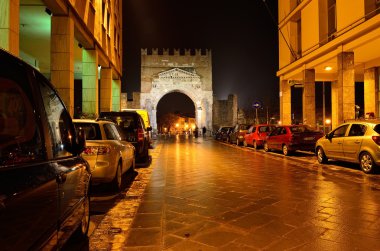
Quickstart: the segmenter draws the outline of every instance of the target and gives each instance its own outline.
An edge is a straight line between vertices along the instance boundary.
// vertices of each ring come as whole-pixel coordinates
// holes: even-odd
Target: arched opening
[[[159,133],[168,133],[177,134],[192,133],[197,125],[196,117],[196,113],[194,101],[186,95],[182,93],[178,92],[172,92],[163,96],[159,101],[157,105],[157,129]]]

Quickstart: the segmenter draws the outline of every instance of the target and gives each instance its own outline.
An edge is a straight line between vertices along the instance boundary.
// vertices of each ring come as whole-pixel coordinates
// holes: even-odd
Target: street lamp
[[[327,119],[325,117],[325,83],[323,80],[322,84],[323,84],[322,88],[323,86],[323,131],[325,134],[325,124],[327,121]],[[331,66],[327,66],[323,69],[326,71],[331,71],[332,69],[332,67]],[[331,123],[331,121],[332,120],[328,119],[330,122],[328,123]]]
[[[325,119],[324,121],[324,125],[326,123],[328,125],[329,131],[331,131],[330,127],[331,121],[330,119]]]

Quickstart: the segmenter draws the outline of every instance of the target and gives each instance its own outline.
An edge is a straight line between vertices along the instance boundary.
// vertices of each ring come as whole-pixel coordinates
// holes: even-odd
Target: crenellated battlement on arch
[[[197,49],[191,48],[193,49],[185,48],[142,48],[141,51],[141,55],[144,56],[154,56],[158,55],[177,56],[211,56],[211,49],[203,49],[199,48]]]

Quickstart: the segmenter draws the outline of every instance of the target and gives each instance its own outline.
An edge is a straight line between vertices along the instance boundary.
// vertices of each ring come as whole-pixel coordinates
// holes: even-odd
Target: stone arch
[[[153,91],[149,93],[142,93],[141,98],[141,108],[148,110],[151,119],[151,123],[154,130],[158,129],[157,128],[157,106],[160,100],[167,94],[176,92],[181,93],[185,95],[190,98],[194,104],[195,110],[195,114],[196,124],[199,129],[205,126],[208,128],[211,128],[212,122],[212,94],[205,98],[203,91],[200,90],[196,91],[193,90],[187,86],[182,86],[182,88],[174,87],[170,89],[167,88],[163,90],[159,91]]]
[[[191,99],[195,107],[196,124],[200,129],[204,126],[211,130],[212,126],[212,114],[213,102],[212,79],[211,51],[207,50],[203,55],[199,49],[193,56],[189,53],[184,55],[179,54],[169,55],[167,54],[161,55],[154,51],[151,54],[142,49],[141,60],[141,84],[140,107],[147,110],[150,116],[153,130],[157,130],[157,107],[158,103],[166,94],[174,92],[182,93]]]

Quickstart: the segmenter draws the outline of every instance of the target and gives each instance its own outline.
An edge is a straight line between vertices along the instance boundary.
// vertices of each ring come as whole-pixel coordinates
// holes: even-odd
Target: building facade
[[[305,123],[316,126],[316,96],[315,91],[316,83],[327,83],[331,84],[331,102],[331,120],[333,128],[347,120],[355,118],[355,83],[364,83],[364,114],[373,112],[379,118],[379,77],[380,53],[378,49],[380,45],[380,0],[278,0],[279,55],[279,68],[277,75],[280,80],[280,119],[283,124],[291,124],[292,86],[296,85],[303,88],[302,97],[302,116]]]
[[[202,53],[201,49],[197,49],[192,52],[190,49],[186,49],[181,54],[179,49],[174,49],[173,53],[169,53],[169,49],[164,49],[161,51],[153,48],[149,53],[147,49],[141,49],[141,80],[140,107],[147,110],[150,116],[153,129],[157,129],[157,106],[159,101],[167,94],[173,92],[177,92],[182,93],[189,97],[194,103],[195,111],[196,126],[200,128],[204,127],[211,128],[212,124],[212,108],[213,102],[212,79],[212,65],[211,50],[206,50]]]
[[[32,65],[45,75],[55,86],[70,112],[72,116],[78,108],[83,113],[95,116],[100,111],[120,110],[121,75],[122,63],[121,57],[122,53],[122,0],[1,0],[0,5],[0,47],[23,59]],[[79,83],[81,92],[75,92],[74,83]],[[75,105],[75,100],[80,100],[79,106]]]
[[[214,99],[213,112],[213,130],[216,131],[221,126],[235,126],[238,122],[239,124],[238,117],[238,102],[237,95],[235,94],[230,94],[226,100],[220,100]]]

